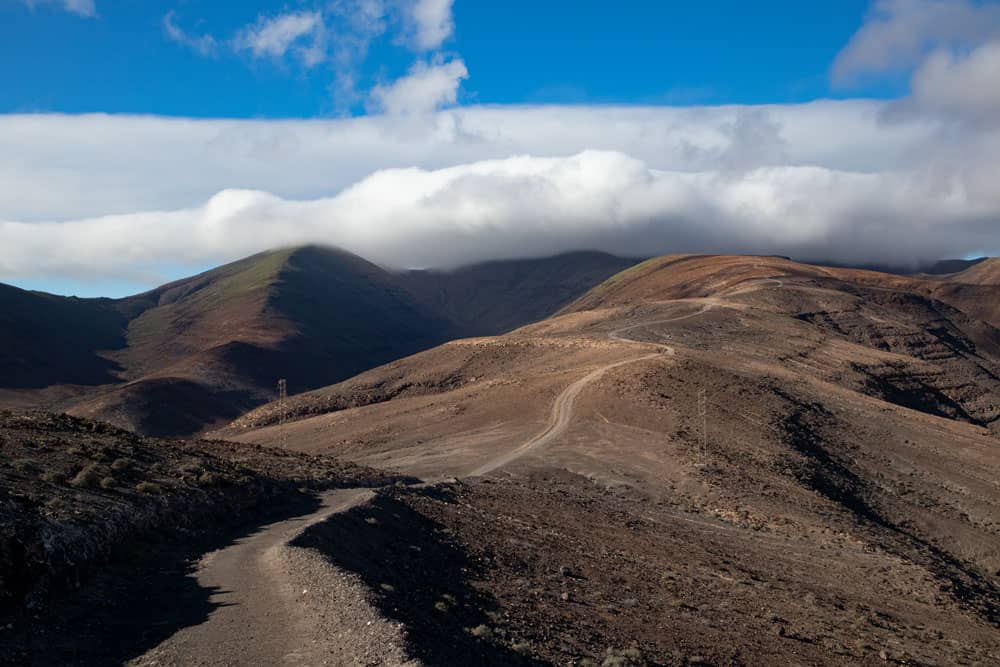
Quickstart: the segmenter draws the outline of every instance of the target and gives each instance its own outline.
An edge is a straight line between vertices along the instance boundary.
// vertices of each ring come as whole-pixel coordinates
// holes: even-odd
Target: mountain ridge
[[[286,378],[293,393],[339,381],[375,366],[469,333],[474,328],[494,334],[544,316],[631,261],[599,253],[517,262],[496,262],[483,269],[475,265],[448,272],[390,271],[347,251],[323,246],[307,245],[267,251],[121,299],[82,299],[32,292],[0,285],[0,305],[6,314],[6,344],[0,346],[0,405],[62,410],[155,436],[190,435],[227,422],[273,396],[277,378]],[[576,267],[560,281],[549,280],[568,263]],[[519,285],[521,292],[506,293],[510,285]],[[424,286],[433,284],[434,299]],[[476,313],[462,316],[473,305]]]

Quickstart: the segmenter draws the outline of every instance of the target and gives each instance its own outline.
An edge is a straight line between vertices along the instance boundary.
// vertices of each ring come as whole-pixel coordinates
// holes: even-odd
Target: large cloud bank
[[[926,118],[887,122],[882,102],[824,102],[789,107],[663,108],[469,108],[404,119],[385,117],[327,121],[253,122],[170,120],[157,118],[28,116],[0,118],[0,220],[0,276],[15,277],[117,278],[153,282],[161,277],[150,267],[226,260],[278,245],[317,242],[336,244],[390,267],[449,266],[491,258],[540,255],[587,247],[640,256],[672,251],[717,251],[789,254],[806,259],[906,264],[996,247],[1000,217],[1000,133]],[[72,211],[118,211],[109,215],[74,217]]]

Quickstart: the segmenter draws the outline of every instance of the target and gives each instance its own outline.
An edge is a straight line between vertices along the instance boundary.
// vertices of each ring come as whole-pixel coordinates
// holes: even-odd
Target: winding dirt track
[[[552,407],[548,424],[544,430],[523,444],[504,454],[491,460],[470,472],[468,476],[479,476],[487,474],[504,466],[532,451],[541,447],[562,435],[568,428],[572,421],[575,401],[584,388],[598,379],[609,370],[619,367],[658,357],[664,354],[674,355],[674,350],[671,346],[659,343],[638,341],[622,336],[624,332],[646,327],[689,319],[703,314],[711,308],[713,304],[707,304],[697,311],[676,317],[644,322],[617,329],[607,334],[610,339],[622,342],[658,346],[661,351],[605,365],[589,373],[571,384],[557,396]]]
[[[654,353],[600,367],[574,382],[558,395],[552,407],[548,425],[543,431],[528,441],[503,455],[488,462],[472,471],[468,476],[479,476],[484,475],[508,464],[529,452],[546,444],[564,433],[572,422],[574,402],[585,387],[613,368],[660,356],[662,353]]]
[[[368,605],[360,586],[323,561],[322,557],[287,544],[308,527],[366,502],[373,493],[367,489],[349,489],[323,493],[321,508],[312,514],[274,523],[202,558],[196,573],[199,585],[214,591],[210,601],[218,605],[203,623],[181,629],[154,649],[130,662],[134,665],[313,665],[404,664],[401,631],[383,619]]]

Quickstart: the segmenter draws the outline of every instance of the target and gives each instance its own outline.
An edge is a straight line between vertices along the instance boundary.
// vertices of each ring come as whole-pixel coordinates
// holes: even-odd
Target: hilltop
[[[959,283],[983,285],[1000,285],[1000,258],[984,258],[968,268],[952,275],[948,276],[947,280]]]

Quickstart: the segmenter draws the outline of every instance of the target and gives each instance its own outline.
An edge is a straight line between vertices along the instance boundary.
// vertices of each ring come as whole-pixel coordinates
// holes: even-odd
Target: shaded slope
[[[548,317],[596,285],[639,261],[599,252],[575,252],[547,258],[488,262],[463,267],[450,271],[412,271],[403,276],[406,288],[421,302],[453,322],[463,336],[496,335]]]
[[[441,319],[424,313],[409,294],[397,287],[393,275],[360,258],[335,249],[306,247],[264,253],[126,300],[142,313],[129,323],[127,347],[110,355],[126,368],[130,381],[79,401],[70,408],[73,413],[106,420],[153,435],[190,434],[232,418],[273,396],[277,378],[288,378],[291,391],[301,391],[354,375],[363,370],[444,341],[450,326]]]
[[[306,490],[379,485],[394,481],[379,474],[330,459],[222,442],[165,440],[142,437],[99,422],[40,412],[0,413],[0,592],[0,663],[7,665],[117,665],[155,645],[178,627],[201,624],[219,604],[209,599],[212,591],[198,587],[190,574],[191,556],[220,547],[259,524],[313,510],[316,502]]]
[[[0,388],[30,389],[59,384],[97,385],[115,381],[118,367],[114,362],[99,355],[97,351],[119,348],[125,345],[126,318],[115,308],[114,302],[106,299],[81,299],[27,291],[0,283]]]
[[[939,261],[926,268],[918,275],[931,276],[944,276],[959,273],[989,259],[986,256],[974,259],[952,259]]]

